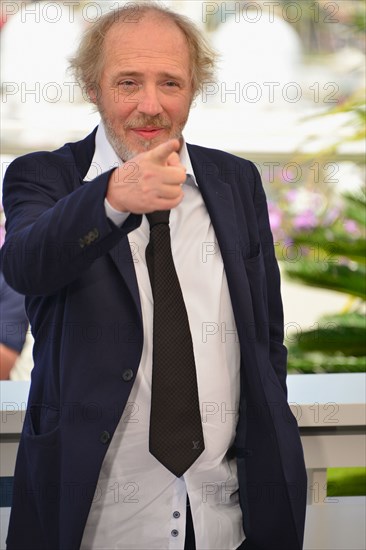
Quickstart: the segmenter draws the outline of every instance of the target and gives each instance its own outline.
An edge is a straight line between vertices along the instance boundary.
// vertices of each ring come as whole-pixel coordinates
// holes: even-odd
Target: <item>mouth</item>
[[[132,128],[132,131],[141,137],[145,139],[152,139],[159,135],[160,134],[166,129],[164,128],[150,127],[142,127],[140,128]]]

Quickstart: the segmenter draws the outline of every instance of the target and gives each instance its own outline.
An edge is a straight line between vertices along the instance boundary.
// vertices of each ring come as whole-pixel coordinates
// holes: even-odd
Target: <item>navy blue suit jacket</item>
[[[26,306],[35,339],[33,372],[28,407],[16,465],[14,496],[8,538],[8,549],[74,550],[79,547],[104,456],[125,406],[139,365],[143,338],[141,308],[133,260],[126,235],[141,224],[141,216],[131,214],[122,228],[118,228],[105,216],[104,201],[110,171],[85,184],[83,180],[90,165],[95,147],[95,131],[83,141],[67,144],[55,152],[32,153],[16,160],[7,169],[3,200],[7,221],[7,236],[2,252],[3,272],[8,282],[15,290],[26,295]],[[252,163],[221,151],[188,145],[195,175],[214,227],[224,262],[241,348],[241,387],[240,412],[235,444],[231,451],[237,458],[241,505],[248,549],[271,550],[300,550],[302,546],[306,493],[306,478],[301,445],[296,422],[288,407],[286,397],[286,350],[283,345],[283,321],[279,276],[268,219],[266,200],[258,172]]]

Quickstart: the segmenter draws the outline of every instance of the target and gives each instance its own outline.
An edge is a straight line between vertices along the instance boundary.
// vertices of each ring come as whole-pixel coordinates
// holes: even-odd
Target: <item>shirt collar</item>
[[[119,157],[108,140],[103,122],[101,121],[98,127],[95,138],[95,150],[91,165],[84,179],[85,181],[89,181],[102,173],[107,171],[115,167],[123,165],[123,161]],[[179,154],[181,163],[186,169],[187,179],[187,183],[192,183],[197,187],[197,183],[189,155],[186,142],[183,137],[183,142]]]

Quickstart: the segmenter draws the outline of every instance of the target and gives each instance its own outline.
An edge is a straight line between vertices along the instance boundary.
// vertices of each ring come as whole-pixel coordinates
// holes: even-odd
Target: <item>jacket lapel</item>
[[[142,323],[142,313],[137,280],[131,249],[127,235],[122,238],[118,244],[109,251],[109,254],[123,278],[125,283],[128,288],[133,299],[141,321]]]
[[[218,166],[210,160],[205,160],[204,156],[196,151],[192,146],[188,146],[190,157],[198,185],[211,218],[221,250],[222,255],[230,264],[230,257],[238,256],[240,252],[240,240],[235,215],[234,203],[230,185],[220,178]]]

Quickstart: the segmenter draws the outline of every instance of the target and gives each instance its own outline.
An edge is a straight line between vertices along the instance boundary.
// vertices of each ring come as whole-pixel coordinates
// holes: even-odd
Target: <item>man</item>
[[[7,285],[2,272],[0,270],[0,380],[7,380],[12,377],[11,372],[23,348],[26,336],[28,325],[28,321],[26,317],[24,305],[24,296],[17,293]]]
[[[268,221],[265,196],[254,164],[219,151],[184,144],[182,133],[193,97],[212,73],[212,54],[190,22],[151,3],[124,7],[96,23],[85,36],[72,65],[103,118],[98,130],[79,143],[68,144],[53,153],[34,153],[17,160],[8,168],[4,199],[8,224],[3,256],[3,270],[11,286],[26,295],[27,311],[35,338],[34,366],[28,409],[16,467],[14,498],[8,538],[8,549],[156,549],[207,549],[298,550],[302,547],[306,485],[302,451],[295,420],[286,403],[286,352],[283,346],[283,323],[278,273]],[[164,391],[156,399],[156,348],[168,347],[170,328],[157,337],[157,291],[151,279],[156,270],[149,265],[150,213],[170,211],[170,228],[173,255],[189,321],[195,363],[194,379],[199,398],[201,435],[191,441],[198,456],[178,474],[153,452],[153,406],[168,397]],[[190,419],[185,410],[176,419],[180,427],[163,436],[181,439]],[[175,389],[177,401],[189,371],[187,358],[183,377]],[[175,413],[160,411],[158,430]],[[186,450],[183,445],[172,448],[178,462]],[[193,390],[179,406],[194,406]],[[180,344],[175,351],[178,363],[183,352]]]

